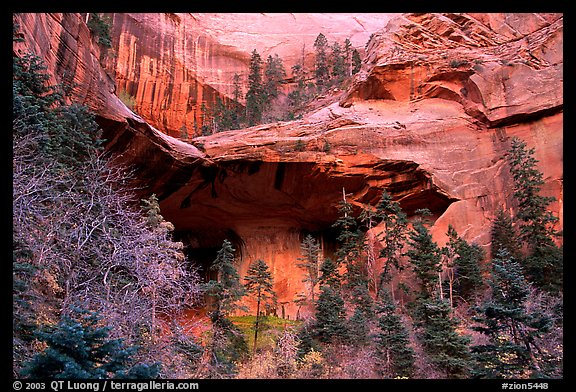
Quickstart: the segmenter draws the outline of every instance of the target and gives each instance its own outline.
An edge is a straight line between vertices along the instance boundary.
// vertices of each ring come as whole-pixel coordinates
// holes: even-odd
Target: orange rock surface
[[[388,14],[349,14],[257,13],[203,14],[135,13],[131,14],[111,14],[112,26],[113,53],[106,58],[107,69],[114,75],[119,91],[126,91],[135,98],[135,110],[152,125],[172,136],[180,137],[185,126],[185,133],[199,135],[203,120],[202,106],[209,110],[215,106],[217,96],[224,101],[233,97],[233,78],[236,73],[240,75],[243,96],[247,90],[247,79],[251,54],[255,48],[265,62],[269,55],[278,54],[282,60],[288,77],[291,77],[291,67],[304,58],[306,66],[312,70],[314,58],[314,42],[319,33],[323,33],[331,45],[336,40],[342,45],[347,37],[354,47],[362,50],[371,33],[381,28],[390,17]]]
[[[303,270],[296,266],[301,238],[311,231],[321,240],[325,256],[334,253],[334,232],[329,228],[337,217],[336,203],[342,198],[343,187],[354,205],[375,205],[384,188],[411,214],[416,208],[428,207],[434,212],[433,237],[442,246],[449,223],[466,239],[488,247],[491,221],[498,207],[515,211],[511,179],[503,158],[512,136],[519,136],[536,149],[536,159],[546,181],[542,193],[556,198],[550,209],[560,218],[559,227],[563,227],[563,18],[561,14],[408,14],[389,16],[367,46],[366,59],[351,88],[339,95],[329,96],[302,120],[269,124],[194,139],[198,148],[165,135],[124,107],[114,94],[114,82],[98,64],[99,53],[80,15],[16,15],[27,43],[15,45],[15,50],[27,47],[46,58],[56,80],[62,80],[67,71],[72,71],[78,97],[96,111],[99,123],[103,126],[110,150],[121,153],[125,161],[134,165],[146,192],[158,193],[164,217],[173,222],[179,234],[189,245],[190,257],[207,265],[224,238],[232,239],[238,251],[241,275],[245,273],[250,262],[262,257],[271,268],[280,303],[275,312],[294,319],[298,308],[293,301],[298,293],[307,291]],[[114,15],[115,27],[121,30],[121,42],[134,42],[133,48],[147,47],[146,53],[165,53],[160,69],[178,69],[169,97],[188,82],[196,85],[193,95],[211,86],[215,94],[223,92],[217,69],[235,70],[230,53],[249,53],[249,38],[236,50],[226,29],[226,18],[196,17],[197,29],[206,28],[205,36],[219,36],[210,49],[195,53],[205,62],[185,70],[180,61],[199,61],[196,55],[179,57],[168,48],[189,47],[179,40],[189,36],[181,30],[193,23],[167,15],[150,16]],[[165,73],[139,73],[136,98],[151,105],[141,114],[153,118],[158,128],[175,120],[186,111],[178,106],[183,99],[164,100],[166,93],[149,93],[148,87],[166,85]],[[132,65],[121,72],[133,72],[149,55],[120,51],[117,56],[131,56]],[[231,25],[230,37],[241,35],[238,25]],[[118,87],[129,80],[117,71]],[[302,152],[295,147],[300,140],[306,146]],[[259,23],[254,15],[253,28]],[[304,307],[301,314],[311,311]]]

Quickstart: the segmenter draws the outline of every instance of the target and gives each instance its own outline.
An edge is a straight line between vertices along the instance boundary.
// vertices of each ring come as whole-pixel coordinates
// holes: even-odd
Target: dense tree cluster
[[[38,57],[29,55],[13,58],[13,308],[14,376],[37,378],[259,377],[304,378],[356,377],[401,378],[562,378],[563,259],[554,228],[557,218],[547,209],[554,199],[540,195],[543,178],[533,154],[522,140],[512,137],[505,158],[511,173],[514,201],[511,212],[495,211],[489,253],[460,236],[453,226],[448,226],[446,246],[438,246],[430,233],[430,211],[423,209],[409,217],[385,189],[377,205],[354,206],[344,190],[338,207],[339,217],[332,227],[336,232],[337,249],[329,254],[315,235],[304,235],[296,265],[302,269],[306,289],[293,299],[300,309],[306,307],[310,312],[289,326],[285,319],[280,332],[267,324],[276,307],[273,276],[266,260],[253,260],[243,278],[238,272],[237,252],[230,240],[224,240],[210,267],[216,278],[200,285],[195,268],[184,256],[182,243],[172,240],[173,225],[162,217],[158,198],[152,194],[139,201],[130,185],[131,173],[103,151],[100,132],[92,114],[83,105],[65,105],[63,88],[47,84],[50,79]],[[240,125],[244,121],[252,125],[264,120],[267,105],[281,97],[285,73],[279,56],[270,56],[264,63],[255,49],[252,54],[245,107],[241,108],[240,76],[234,79],[234,105],[220,101],[216,108],[221,115],[211,123],[220,130]],[[298,64],[291,70],[297,87],[287,98],[296,106],[306,101],[309,80],[314,79],[320,91],[341,82],[357,70],[351,43],[329,45],[322,33],[315,42],[316,60],[313,79]],[[210,326],[201,343],[174,322],[180,312],[203,298]],[[249,312],[250,302],[254,310],[248,334],[240,328],[235,315]]]
[[[377,207],[368,206],[358,214],[344,195],[339,207],[340,217],[333,226],[338,230],[336,260],[324,258],[317,241],[308,234],[302,241],[302,257],[298,265],[303,269],[311,291],[300,302],[314,304],[315,315],[303,324],[296,339],[300,361],[308,355],[319,357],[322,364],[320,374],[325,375],[326,369],[341,368],[349,358],[345,355],[364,355],[371,352],[374,358],[361,363],[373,369],[369,377],[511,378],[556,378],[562,375],[562,255],[553,238],[560,234],[551,229],[556,220],[546,208],[554,199],[540,196],[541,174],[535,166],[534,151],[517,139],[512,139],[506,155],[513,178],[518,213],[514,218],[501,210],[496,212],[492,227],[491,258],[487,265],[485,251],[476,244],[467,242],[449,224],[446,245],[440,248],[428,230],[430,210],[416,211],[416,217],[409,221],[398,203],[385,190]],[[393,279],[393,271],[411,276],[410,288]],[[375,239],[380,246],[379,263],[373,263]],[[369,232],[375,227],[381,227],[380,235],[375,236]],[[423,353],[422,360],[416,357],[416,352]],[[376,265],[381,266],[379,271],[371,271]],[[404,297],[400,303],[394,296]],[[316,286],[319,294],[312,296]],[[356,367],[349,375],[359,371]]]
[[[162,320],[172,318],[184,309],[184,305],[196,302],[200,291],[194,268],[186,264],[181,243],[172,241],[173,226],[161,217],[157,198],[153,195],[140,202],[130,185],[131,173],[103,151],[100,131],[92,115],[85,106],[65,104],[63,88],[49,85],[50,78],[42,61],[36,56],[30,54],[13,58],[13,250],[14,375],[40,375],[36,371],[44,361],[57,359],[49,376],[62,377],[73,371],[78,375],[90,376],[119,374],[127,360],[162,363],[176,347],[168,345],[165,350],[158,350]],[[68,346],[84,344],[88,353],[84,365],[66,351]],[[79,320],[73,313],[77,307],[97,314],[94,318]],[[81,337],[66,336],[66,330],[72,333],[95,334],[94,341],[74,342]],[[162,367],[161,374],[174,375],[179,371],[170,365]],[[48,347],[37,355],[40,342]],[[122,345],[115,339],[124,338]]]
[[[277,54],[269,55],[264,61],[256,49],[252,51],[246,79],[247,91],[243,96],[241,89],[241,75],[235,74],[232,81],[234,87],[231,99],[224,99],[217,97],[212,110],[208,110],[203,102],[201,135],[207,135],[218,132],[236,129],[247,126],[252,126],[266,122],[295,119],[296,113],[301,112],[307,102],[331,88],[342,86],[353,75],[359,72],[361,65],[361,57],[357,49],[353,48],[350,40],[346,39],[343,45],[335,41],[331,46],[321,32],[314,42],[314,69],[306,70],[303,60],[292,67],[289,79],[282,60]]]

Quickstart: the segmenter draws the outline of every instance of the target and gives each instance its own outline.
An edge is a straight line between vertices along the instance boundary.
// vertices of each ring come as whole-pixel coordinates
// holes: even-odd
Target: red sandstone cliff
[[[306,64],[311,70],[313,65],[314,41],[319,33],[324,33],[331,44],[336,40],[342,44],[347,37],[356,48],[363,49],[371,33],[381,28],[390,16],[386,14],[292,14],[284,13],[262,14],[257,13],[205,14],[170,13],[138,14],[111,14],[113,50],[106,60],[106,67],[115,77],[119,91],[124,90],[135,98],[135,110],[153,126],[172,136],[180,136],[183,125],[189,135],[199,134],[202,123],[202,105],[209,109],[215,105],[216,98],[231,99],[233,95],[233,77],[236,72],[240,75],[245,94],[251,52],[256,49],[264,61],[268,56],[277,54],[282,58],[287,74],[291,75],[291,67],[301,60],[304,51]]]
[[[233,237],[241,253],[241,274],[255,258],[264,258],[274,273],[275,287],[286,315],[295,316],[294,296],[304,290],[302,271],[295,264],[303,231],[319,232],[329,253],[331,240],[328,228],[336,217],[335,203],[341,198],[343,186],[357,205],[376,202],[384,187],[409,211],[422,207],[432,208],[437,218],[432,229],[435,239],[443,244],[448,223],[467,239],[488,245],[490,222],[497,208],[514,209],[510,179],[502,158],[511,136],[519,136],[534,148],[546,182],[542,192],[559,200],[550,207],[562,219],[563,165],[563,17],[558,14],[408,14],[386,18],[368,46],[364,67],[349,90],[337,100],[296,121],[270,124],[198,138],[206,153],[160,133],[125,108],[113,94],[115,84],[98,65],[98,51],[79,15],[18,15],[29,48],[45,58],[57,81],[68,71],[80,85],[75,90],[79,98],[95,110],[109,140],[108,149],[122,153],[127,161],[137,166],[146,189],[160,195],[162,211],[195,250],[216,248],[225,237]],[[224,38],[200,54],[203,66],[182,67],[179,61],[192,61],[196,56],[179,58],[164,46],[169,39],[173,48],[187,47],[173,31],[164,39],[162,33],[175,23],[172,16],[161,15],[145,17],[113,16],[123,42],[137,42],[150,54],[118,53],[119,57],[131,55],[133,65],[160,58],[150,69],[179,69],[170,83],[165,82],[166,71],[136,76],[141,103],[149,101],[150,109],[143,110],[160,125],[181,116],[183,98],[163,99],[196,83],[194,96],[208,87],[221,92],[213,72],[219,69],[235,70],[230,53],[246,53],[246,47],[235,48]],[[227,37],[226,22],[220,17],[218,37]],[[163,90],[172,83],[172,93],[149,93],[148,87]],[[158,38],[151,41],[138,33],[154,31]],[[294,150],[298,139],[306,144],[305,152]],[[321,151],[326,141],[332,146],[329,152]],[[225,43],[227,56],[217,57]],[[157,119],[155,113],[163,113],[165,120]],[[153,75],[165,75],[155,82]]]

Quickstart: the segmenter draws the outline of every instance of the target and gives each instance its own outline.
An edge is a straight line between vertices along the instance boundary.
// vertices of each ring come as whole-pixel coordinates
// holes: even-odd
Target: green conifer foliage
[[[397,314],[395,305],[388,290],[383,288],[379,293],[379,298],[376,304],[377,330],[374,340],[376,345],[376,354],[378,359],[376,363],[378,372],[384,377],[388,378],[407,377],[412,377],[415,369],[414,365],[415,359],[414,350],[410,347],[409,336],[407,330],[402,321],[401,316]]]
[[[276,53],[274,56],[270,55],[267,57],[264,73],[264,90],[268,103],[273,99],[278,97],[279,91],[280,86],[286,76],[286,72],[283,65],[281,58]]]
[[[431,362],[444,371],[446,378],[464,378],[468,377],[471,364],[471,357],[469,345],[470,341],[469,337],[461,335],[457,332],[458,324],[457,320],[453,317],[449,303],[446,301],[438,299],[427,299],[422,304],[423,314],[424,316],[422,321],[423,331],[421,338],[425,349],[430,356]]]
[[[339,208],[340,218],[332,225],[340,231],[337,240],[340,245],[337,254],[338,265],[346,265],[345,287],[349,289],[355,286],[366,282],[366,272],[361,263],[360,254],[363,235],[359,229],[358,223],[353,215],[353,209],[351,204],[344,198],[340,201]]]
[[[518,236],[513,227],[513,222],[511,217],[504,210],[500,209],[497,212],[491,228],[491,253],[492,257],[498,254],[498,251],[505,249],[509,252],[512,257],[519,259],[520,255],[520,243],[518,240]]]
[[[251,56],[248,80],[248,90],[246,94],[246,118],[248,122],[248,126],[252,126],[261,123],[265,100],[264,93],[264,88],[262,78],[262,69],[263,63],[261,58],[256,49],[254,49]]]
[[[545,354],[540,349],[535,339],[549,331],[553,321],[548,317],[538,312],[527,312],[526,307],[526,302],[530,292],[530,285],[524,278],[520,264],[514,260],[506,249],[501,249],[492,260],[493,267],[491,281],[492,297],[477,309],[478,315],[475,319],[478,324],[474,329],[488,336],[491,341],[487,344],[474,346],[473,350],[477,364],[474,371],[479,377],[494,378],[511,378],[524,377],[530,372],[537,372],[541,370],[540,357],[546,361]]]
[[[356,74],[360,71],[362,62],[359,51],[357,49],[353,49],[352,54],[352,75]]]
[[[234,310],[239,309],[238,303],[246,294],[246,288],[241,284],[240,279],[235,263],[234,249],[230,241],[224,240],[221,248],[218,252],[216,258],[210,267],[211,270],[218,271],[218,281],[211,280],[206,286],[207,293],[215,299],[216,306],[216,310],[221,312],[225,315],[231,314]]]
[[[438,246],[432,239],[432,237],[428,229],[424,224],[423,220],[421,219],[415,222],[412,230],[409,235],[409,242],[410,248],[406,254],[419,281],[420,289],[419,296],[422,298],[429,298],[434,296],[434,292],[438,290],[439,278],[438,274],[441,270],[440,264],[441,262],[441,252]],[[430,212],[426,210],[424,215]]]
[[[447,235],[449,239],[447,246],[445,249],[451,260],[450,267],[455,270],[454,296],[459,296],[466,300],[470,300],[475,292],[480,289],[483,285],[480,263],[483,259],[484,255],[483,249],[477,245],[467,243],[463,238],[459,237],[453,226],[449,225]]]
[[[315,300],[315,289],[318,283],[320,270],[320,246],[316,240],[309,234],[302,240],[301,247],[301,252],[303,257],[298,259],[299,262],[295,265],[305,270],[306,275],[303,282],[310,284],[310,297],[313,303]]]
[[[253,352],[256,352],[258,332],[261,327],[261,306],[274,305],[276,302],[276,295],[273,289],[273,278],[268,266],[263,260],[259,259],[250,264],[245,277],[246,281],[245,286],[248,293],[253,295],[257,302],[255,326],[254,345]]]
[[[331,78],[336,85],[342,82],[346,76],[346,69],[345,58],[343,53],[342,48],[338,42],[334,42],[332,46],[331,63],[332,67],[331,70]]]
[[[315,331],[316,335],[320,341],[325,343],[341,341],[346,341],[348,336],[348,331],[346,327],[346,316],[344,306],[344,302],[338,291],[330,286],[322,286],[320,294],[316,304],[316,318]]]
[[[328,42],[324,34],[320,33],[319,34],[316,39],[314,44],[315,52],[315,74],[316,84],[319,90],[323,89],[327,86],[330,79],[330,73],[328,51]]]
[[[540,195],[541,186],[544,184],[543,175],[536,167],[537,161],[533,156],[535,152],[534,148],[528,149],[526,143],[514,136],[511,142],[511,146],[506,157],[514,180],[514,196],[518,203],[518,212],[516,217],[520,222],[520,237],[528,246],[530,252],[524,260],[525,271],[531,281],[539,287],[554,292],[562,291],[563,279],[563,257],[562,252],[554,242],[554,238],[560,234],[555,231],[553,225],[559,220],[547,208],[556,198]]]
[[[91,32],[98,37],[98,43],[106,48],[111,48],[112,46],[110,34],[111,19],[101,16],[97,13],[90,13],[87,25]]]
[[[393,268],[400,270],[402,269],[400,262],[402,255],[402,250],[407,239],[408,233],[408,220],[399,203],[393,200],[387,191],[383,190],[381,199],[377,207],[376,215],[381,224],[384,224],[384,230],[379,239],[382,246],[380,253],[380,257],[385,259],[384,265],[380,277],[380,286],[384,283],[388,283],[391,277],[390,274]]]
[[[21,372],[22,377],[37,378],[101,379],[106,378],[133,378],[137,377],[152,378],[157,376],[159,372],[159,364],[148,365],[144,364],[131,365],[132,357],[138,349],[134,346],[126,347],[121,339],[109,339],[109,327],[101,326],[100,317],[95,313],[78,309],[74,309],[71,315],[64,315],[57,325],[47,327],[37,333],[38,339],[47,344],[46,349],[39,353],[29,362],[25,365]]]
[[[333,262],[331,258],[325,258],[320,268],[320,272],[321,274],[319,278],[319,283],[322,287],[322,285],[327,285],[335,289],[339,289],[341,285],[341,278],[338,272],[337,268],[338,268],[337,264]]]

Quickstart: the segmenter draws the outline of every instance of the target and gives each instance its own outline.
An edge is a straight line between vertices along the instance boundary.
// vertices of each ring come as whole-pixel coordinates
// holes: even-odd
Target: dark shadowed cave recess
[[[454,199],[436,187],[432,182],[429,175],[414,162],[406,161],[382,161],[370,167],[363,165],[350,168],[337,167],[310,162],[271,162],[239,160],[218,163],[218,165],[189,167],[184,176],[171,175],[178,181],[164,182],[167,186],[156,191],[160,195],[162,215],[176,226],[175,238],[183,242],[189,259],[200,267],[200,272],[204,280],[215,279],[215,273],[208,270],[225,238],[231,241],[240,260],[244,258],[245,243],[242,234],[258,228],[298,232],[301,240],[309,232],[321,241],[324,256],[332,256],[336,249],[336,233],[332,226],[338,218],[338,204],[342,199],[344,189],[357,214],[367,205],[376,206],[384,188],[399,202],[410,217],[417,208],[429,208],[436,217],[442,214]]]

